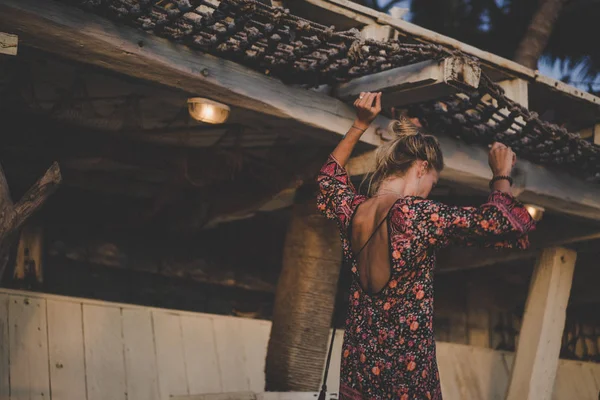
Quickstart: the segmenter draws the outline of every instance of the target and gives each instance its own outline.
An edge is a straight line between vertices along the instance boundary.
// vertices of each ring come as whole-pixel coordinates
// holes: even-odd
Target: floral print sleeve
[[[346,231],[356,208],[361,202],[365,200],[364,196],[358,195],[350,180],[348,173],[331,154],[327,161],[321,169],[317,179],[319,187],[319,193],[317,197],[317,204],[319,209],[328,219],[335,220],[338,224],[342,232]]]
[[[535,229],[535,223],[523,205],[512,196],[504,192],[496,191],[491,193],[486,204],[479,207],[452,207],[437,202],[425,200],[415,200],[411,211],[415,214],[411,218],[417,225],[418,231],[425,236],[426,243],[436,248],[440,248],[452,243],[469,246],[476,245],[486,247],[527,249],[529,245],[527,233]]]

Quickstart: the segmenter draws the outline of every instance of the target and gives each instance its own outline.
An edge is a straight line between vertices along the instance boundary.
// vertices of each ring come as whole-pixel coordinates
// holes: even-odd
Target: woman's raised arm
[[[338,162],[344,168],[349,159],[355,146],[358,142],[363,133],[367,130],[371,123],[381,111],[381,93],[370,93],[361,93],[359,97],[353,104],[357,109],[357,116],[352,126],[331,154]]]

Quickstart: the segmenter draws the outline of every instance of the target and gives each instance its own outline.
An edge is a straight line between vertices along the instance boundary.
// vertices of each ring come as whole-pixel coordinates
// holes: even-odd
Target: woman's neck
[[[387,179],[382,182],[379,187],[376,194],[379,195],[393,194],[399,197],[418,196],[418,188],[411,182],[402,177],[398,177],[391,179]]]

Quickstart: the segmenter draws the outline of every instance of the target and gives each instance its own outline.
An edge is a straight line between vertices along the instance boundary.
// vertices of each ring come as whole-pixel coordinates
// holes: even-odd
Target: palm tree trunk
[[[555,24],[560,14],[563,7],[569,0],[542,0],[540,6],[534,15],[532,20],[526,32],[517,49],[515,57],[515,61],[531,69],[537,69],[538,61],[546,47]]]
[[[298,196],[294,205],[285,243],[282,269],[277,288],[273,316],[273,321],[266,359],[266,390],[282,392],[291,391],[317,391],[321,382],[325,362],[340,269],[342,252],[336,225],[318,214],[314,196]]]

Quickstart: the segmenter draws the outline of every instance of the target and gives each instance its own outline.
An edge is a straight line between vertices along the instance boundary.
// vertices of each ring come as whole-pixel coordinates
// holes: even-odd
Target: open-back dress
[[[343,344],[340,381],[340,399],[398,399],[403,400],[442,399],[436,356],[433,326],[433,287],[435,251],[451,243],[504,248],[528,248],[527,232],[534,228],[534,222],[525,208],[511,195],[497,191],[491,193],[487,203],[479,207],[454,207],[412,196],[400,198],[394,203],[387,215],[387,223],[391,276],[386,286],[376,294],[369,294],[361,288],[356,258],[352,250],[349,231],[355,211],[368,197],[357,194],[346,171],[331,155],[318,176],[319,189],[318,207],[329,219],[336,220],[339,226],[346,265],[351,266],[353,275]]]

